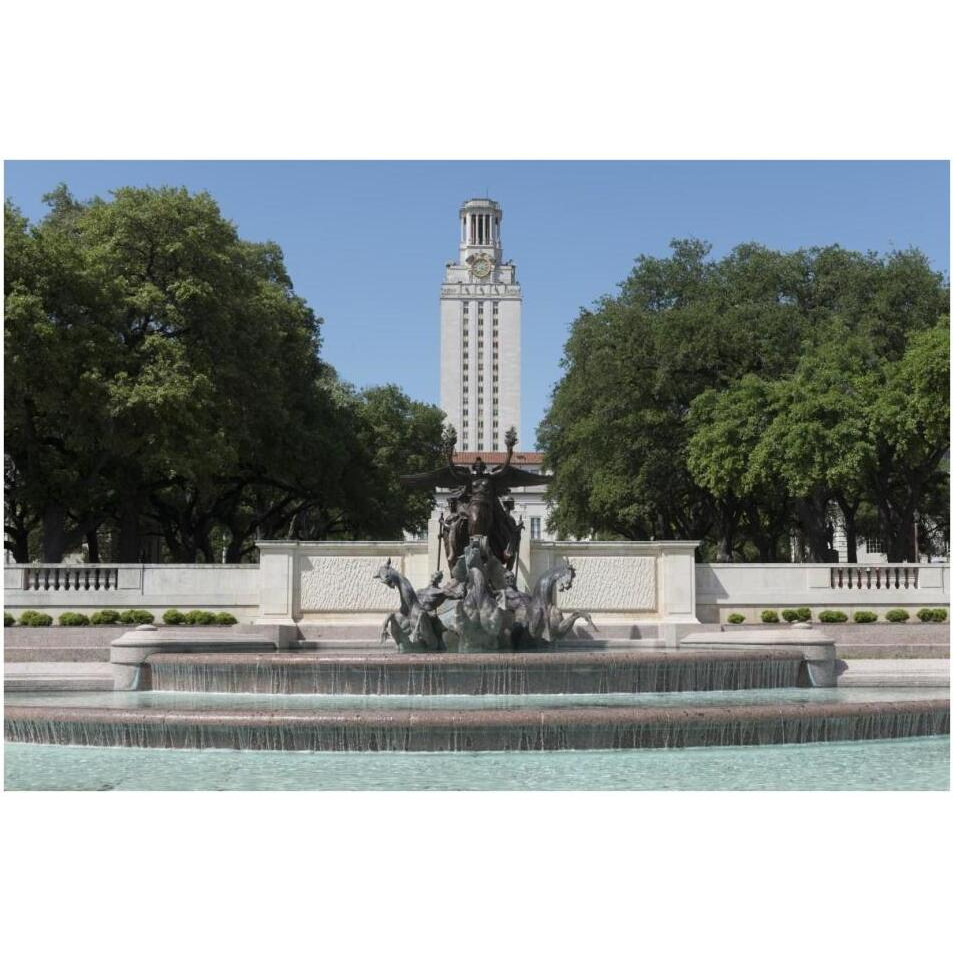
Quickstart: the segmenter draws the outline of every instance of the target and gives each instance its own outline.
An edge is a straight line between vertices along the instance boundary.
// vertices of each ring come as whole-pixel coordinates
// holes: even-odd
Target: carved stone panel
[[[656,561],[654,556],[579,556],[572,554],[571,561],[577,572],[571,589],[557,595],[557,604],[562,610],[581,609],[604,611],[645,611],[655,609],[657,605],[656,586]]]
[[[300,608],[305,612],[393,611],[400,607],[398,592],[389,588],[373,577],[384,560],[375,556],[314,556],[301,558],[300,597]],[[401,570],[401,560],[394,560],[395,566]]]

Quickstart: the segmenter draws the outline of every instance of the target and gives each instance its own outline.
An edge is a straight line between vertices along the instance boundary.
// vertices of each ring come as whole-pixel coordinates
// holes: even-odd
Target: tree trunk
[[[121,505],[119,524],[119,562],[124,563],[135,563],[139,561],[140,549],[139,516],[138,500],[134,498],[123,498]]]
[[[5,548],[11,552],[16,563],[29,563],[29,530],[13,530],[7,529],[6,532],[11,538],[5,541]]]
[[[91,530],[86,533],[86,539],[88,550],[88,563],[100,563],[100,553],[98,535],[98,530]]]
[[[812,494],[811,497],[801,499],[796,502],[795,508],[807,545],[809,562],[826,562],[828,558],[828,548],[826,526],[826,499],[822,499],[821,494]]]
[[[66,550],[66,509],[62,504],[51,502],[46,505],[43,515],[43,529],[42,562],[47,563],[61,563]]]

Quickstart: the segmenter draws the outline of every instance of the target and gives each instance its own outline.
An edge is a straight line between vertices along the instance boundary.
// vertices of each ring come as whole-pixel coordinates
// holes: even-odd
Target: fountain
[[[286,625],[224,640],[181,632],[169,638],[153,629],[125,635],[113,644],[118,689],[111,699],[21,698],[5,709],[5,739],[23,743],[155,748],[421,752],[531,751],[797,744],[949,734],[949,699],[945,696],[869,698],[827,686],[835,684],[833,650],[825,639],[800,632],[787,644],[772,644],[754,634],[746,645],[709,633],[670,648],[584,649],[566,644],[578,623],[598,631],[587,611],[562,612],[556,600],[573,586],[578,571],[567,559],[543,572],[529,591],[519,590],[514,570],[521,530],[500,500],[509,487],[544,482],[549,478],[510,466],[516,432],[508,433],[506,463],[489,471],[479,459],[469,469],[452,463],[453,431],[447,437],[448,465],[439,471],[402,478],[410,485],[454,488],[450,518],[440,523],[440,550],[446,553],[449,579],[438,569],[427,586],[417,590],[388,558],[367,580],[367,586],[384,585],[398,593],[400,607],[384,616],[379,639],[397,652],[323,654],[291,639]]]

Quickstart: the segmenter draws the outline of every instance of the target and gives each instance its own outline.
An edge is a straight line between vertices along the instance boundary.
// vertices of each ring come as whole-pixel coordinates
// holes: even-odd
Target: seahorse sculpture
[[[479,542],[473,541],[464,551],[462,568],[466,572],[464,597],[453,602],[449,608],[440,613],[440,619],[444,626],[448,649],[462,652],[507,650],[511,648],[510,637],[514,619],[513,614],[505,605],[500,605],[487,579],[487,569]]]
[[[389,636],[397,644],[399,652],[432,652],[441,651],[444,647],[440,632],[440,623],[426,611],[409,581],[392,566],[389,557],[387,562],[379,568],[374,577],[389,587],[397,589],[401,604],[399,612],[392,612],[385,618],[381,633],[381,642],[385,642]]]
[[[573,632],[577,619],[584,619],[593,630],[599,631],[588,612],[575,611],[566,616],[556,605],[557,592],[571,589],[576,570],[568,561],[563,565],[555,567],[543,574],[537,582],[530,597],[516,600],[522,603],[516,611],[517,623],[522,625],[520,632],[524,641],[528,640],[530,644],[553,643]]]

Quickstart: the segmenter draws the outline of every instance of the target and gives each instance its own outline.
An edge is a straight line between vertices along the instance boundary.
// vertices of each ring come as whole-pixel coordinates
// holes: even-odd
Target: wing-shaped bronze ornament
[[[402,484],[409,486],[424,487],[432,489],[465,486],[470,482],[470,473],[466,468],[448,466],[436,470],[417,474],[401,475],[399,478]]]
[[[533,486],[549,484],[554,478],[550,475],[534,472],[511,466],[504,466],[490,474],[495,487],[500,489],[504,488]]]

